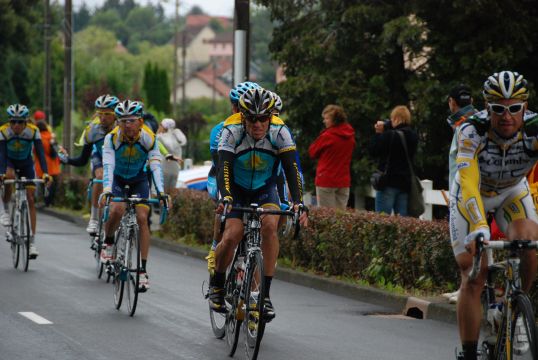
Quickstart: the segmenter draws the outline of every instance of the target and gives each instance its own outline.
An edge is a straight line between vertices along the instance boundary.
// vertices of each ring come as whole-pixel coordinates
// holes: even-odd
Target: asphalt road
[[[113,360],[227,359],[225,341],[214,339],[210,326],[207,305],[202,295],[202,283],[207,277],[206,264],[200,260],[155,248],[151,249],[148,265],[151,289],[141,297],[135,316],[130,318],[124,309],[117,311],[113,305],[112,285],[96,278],[93,259],[84,229],[73,224],[39,213],[37,243],[40,254],[38,259],[31,262],[29,271],[25,273],[13,268],[8,244],[0,241],[0,360],[64,359]],[[370,315],[389,311],[381,304],[375,305],[351,300],[315,290],[275,280],[271,292],[278,317],[268,325],[262,344],[259,359],[288,360],[367,359],[371,360],[414,359],[454,359],[454,348],[459,343],[455,325],[435,321]],[[245,359],[242,346],[235,355],[236,359]],[[20,313],[35,313],[26,316]]]

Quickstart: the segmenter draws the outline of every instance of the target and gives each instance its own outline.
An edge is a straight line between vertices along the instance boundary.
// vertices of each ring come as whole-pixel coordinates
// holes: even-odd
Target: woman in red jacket
[[[317,202],[319,206],[324,206],[345,209],[349,198],[349,190],[351,182],[350,170],[350,166],[352,155],[355,145],[355,132],[351,125],[347,122],[347,116],[342,107],[335,105],[327,105],[322,112],[323,122],[325,128],[314,142],[309,146],[309,154],[311,158],[318,160],[315,182],[316,188]]]

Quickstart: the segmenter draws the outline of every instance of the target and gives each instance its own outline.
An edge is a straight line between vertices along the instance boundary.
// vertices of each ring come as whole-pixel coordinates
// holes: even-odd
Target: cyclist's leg
[[[480,296],[483,289],[487,273],[487,263],[485,255],[483,256],[481,269],[477,278],[473,280],[468,279],[468,275],[472,267],[472,257],[466,250],[464,244],[464,240],[469,231],[469,224],[466,219],[462,216],[458,208],[459,204],[457,199],[461,199],[461,195],[457,193],[459,187],[453,186],[454,192],[450,194],[450,231],[452,247],[461,277],[460,293],[458,298],[457,307],[457,318],[460,338],[465,359],[476,359],[482,314],[482,309],[480,300]]]
[[[528,185],[526,178],[522,182],[508,191],[508,195],[496,215],[496,221],[501,231],[504,232],[509,240],[538,240],[538,216],[536,213],[535,206]],[[537,267],[536,250],[527,250],[521,254],[521,269],[523,290],[529,292],[536,277],[537,271]]]

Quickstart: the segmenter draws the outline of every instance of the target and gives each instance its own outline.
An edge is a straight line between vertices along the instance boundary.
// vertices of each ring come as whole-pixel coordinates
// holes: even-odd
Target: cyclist
[[[217,187],[218,150],[218,146],[224,123],[229,120],[240,118],[238,103],[241,96],[247,91],[251,89],[258,89],[261,87],[256,83],[247,81],[247,82],[240,83],[230,90],[229,97],[232,108],[232,115],[225,120],[219,123],[211,130],[210,137],[210,151],[212,159],[212,165],[208,174],[207,187],[209,196],[215,201],[219,201],[219,193]],[[215,268],[215,250],[222,237],[220,233],[219,221],[219,217],[217,214],[214,221],[213,238],[211,247],[208,255],[206,259],[208,263],[208,270],[211,275],[213,275]]]
[[[43,174],[42,178],[47,183],[51,182],[51,178],[48,174],[48,170],[39,130],[37,127],[28,121],[29,111],[25,105],[17,104],[12,104],[7,109],[9,123],[5,124],[0,127],[0,181],[7,179],[14,179],[16,171],[19,176],[28,179],[35,179],[34,160],[31,153],[34,146]],[[39,254],[35,244],[36,220],[36,214],[34,196],[35,185],[27,185],[27,198],[30,212],[31,232],[29,254],[31,259],[35,259]],[[7,205],[10,201],[12,190],[12,186],[6,186],[3,201],[5,207],[6,207],[1,219],[4,226],[9,226],[11,223],[11,219],[7,209]]]
[[[239,101],[240,115],[225,122],[219,144],[218,185],[223,201],[235,206],[247,206],[251,203],[256,203],[262,207],[280,210],[280,203],[275,184],[278,166],[280,162],[289,180],[289,187],[295,210],[302,201],[302,188],[301,175],[296,160],[296,147],[289,130],[280,119],[273,117],[275,101],[270,91],[263,89],[253,89],[242,95]],[[216,271],[210,282],[209,301],[210,307],[216,312],[225,312],[224,287],[226,269],[233,259],[233,252],[243,235],[242,215],[231,208],[222,239],[216,250]],[[265,302],[264,316],[268,322],[276,316],[270,297],[270,290],[279,248],[277,233],[278,216],[267,215],[262,218],[261,236],[264,261],[265,293]],[[308,216],[304,212],[301,216],[301,223],[306,224]],[[216,212],[222,212],[224,205],[221,201]]]
[[[114,110],[120,100],[115,96],[107,94],[98,97],[95,102],[95,107],[98,118],[91,121],[89,125],[85,128],[82,143],[83,147],[80,155],[75,158],[69,157],[66,151],[62,148],[60,152],[60,159],[62,163],[74,166],[85,166],[91,157],[91,164],[92,178],[102,180],[103,178],[103,156],[102,149],[105,137],[115,126],[116,117]],[[86,231],[93,235],[97,232],[99,211],[98,204],[98,198],[102,190],[102,184],[94,182],[92,190],[92,199],[90,219]]]
[[[472,116],[460,127],[458,135],[457,164],[457,172],[450,190],[450,229],[452,246],[462,279],[457,306],[458,325],[463,351],[459,354],[458,359],[477,359],[477,349],[481,320],[481,310],[480,297],[486,277],[487,263],[485,262],[478,277],[474,280],[469,280],[468,275],[471,269],[477,235],[482,234],[486,241],[490,241],[490,232],[485,215],[492,210],[498,226],[510,239],[538,239],[538,218],[529,189],[526,175],[538,159],[538,115],[527,110],[527,100],[529,95],[526,79],[516,72],[502,71],[488,77],[484,84],[483,91],[487,109]],[[523,252],[521,267],[524,291],[529,291],[536,276],[536,251],[531,250]],[[529,347],[522,324],[517,324],[513,347],[519,353],[525,352]]]
[[[147,126],[143,125],[143,107],[141,102],[126,100],[119,103],[115,109],[119,125],[106,136],[103,147],[104,184],[102,203],[108,197],[113,196],[117,197],[136,196],[149,199],[150,187],[146,170],[147,161],[160,198],[167,204],[169,200],[163,191],[163,178],[161,164],[161,159],[155,135]],[[138,204],[136,209],[140,238],[141,258],[142,262],[139,279],[139,291],[143,292],[150,288],[146,269],[150,243],[150,233],[147,219],[149,211],[149,206],[142,204]],[[104,263],[112,260],[112,246],[114,242],[114,233],[118,226],[125,209],[124,203],[112,203],[109,218],[105,226],[105,244],[100,257]]]

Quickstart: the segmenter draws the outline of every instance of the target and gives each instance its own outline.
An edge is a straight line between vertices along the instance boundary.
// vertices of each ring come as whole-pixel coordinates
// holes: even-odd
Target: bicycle
[[[104,271],[105,265],[101,261],[100,253],[103,248],[104,231],[103,224],[103,216],[99,216],[98,230],[95,234],[90,234],[90,248],[93,252],[94,258],[96,262],[96,268],[97,278],[100,279]],[[87,195],[91,205],[92,191],[94,183],[103,183],[103,179],[98,179],[92,178],[89,182],[87,188]],[[106,281],[109,282],[110,278],[109,276]]]
[[[24,272],[28,272],[29,260],[36,258],[29,255],[31,232],[31,224],[26,189],[27,184],[45,183],[43,179],[27,179],[22,177],[15,179],[8,179],[3,181],[4,185],[11,184],[15,184],[15,191],[14,200],[10,211],[11,217],[11,223],[6,232],[6,239],[10,244],[12,255],[13,268],[17,269],[21,260],[21,268]]]
[[[139,274],[141,267],[141,257],[139,237],[139,227],[137,221],[135,208],[137,204],[160,204],[160,199],[147,199],[132,196],[134,197],[108,197],[105,206],[103,218],[104,223],[108,220],[110,202],[122,202],[126,203],[126,209],[120,221],[119,227],[115,234],[115,239],[113,249],[113,261],[107,265],[107,271],[112,278],[114,293],[114,303],[117,310],[121,308],[125,287],[127,288],[127,306],[129,315],[134,317],[137,305],[139,290]],[[168,208],[166,201],[161,212],[160,223],[163,224],[166,219]]]
[[[502,315],[500,324],[490,323],[490,331],[492,335],[486,337],[482,342],[480,354],[482,360],[538,359],[538,342],[534,312],[529,297],[521,288],[521,281],[519,268],[520,260],[518,252],[522,250],[538,248],[538,241],[524,240],[500,241],[492,241],[485,245],[483,235],[478,235],[476,242],[477,250],[473,262],[473,266],[469,276],[471,280],[476,278],[479,272],[482,249],[503,250],[508,250],[508,256],[503,262],[489,265],[487,278],[482,298],[482,305],[486,311],[496,306],[495,292],[493,279],[495,274],[504,269],[504,294],[502,298]],[[527,352],[513,348],[518,322],[523,324],[529,345]],[[520,333],[519,336],[525,336]]]
[[[302,208],[298,212],[266,209],[260,207],[256,204],[251,204],[250,207],[233,207],[234,211],[242,212],[246,216],[244,235],[235,252],[234,258],[227,271],[225,289],[226,313],[216,313],[210,309],[210,316],[213,332],[218,339],[225,336],[229,349],[228,355],[233,356],[237,348],[241,326],[245,334],[245,352],[248,359],[253,360],[257,358],[266,323],[264,317],[259,315],[264,313],[264,279],[263,258],[261,248],[261,214],[293,216],[295,225],[295,239],[298,235],[299,229],[299,218]],[[229,204],[226,202],[221,219],[221,232],[223,231]]]

